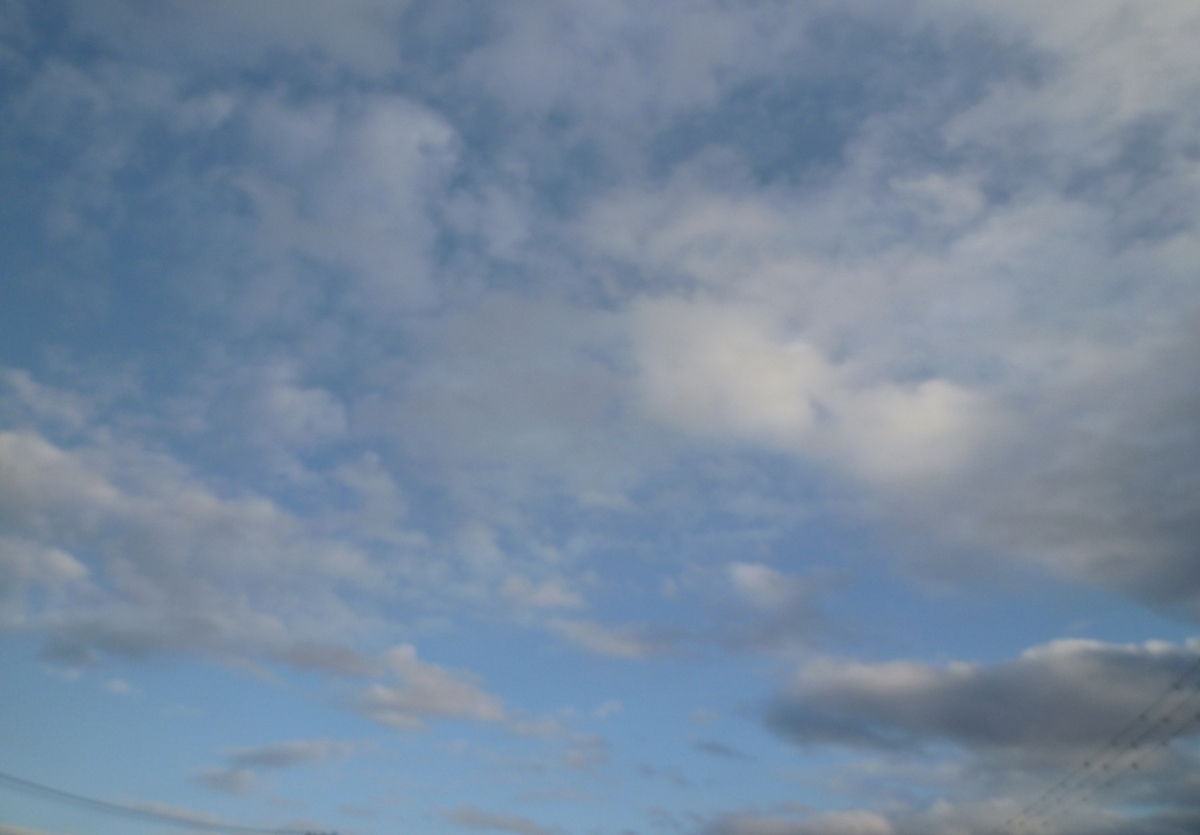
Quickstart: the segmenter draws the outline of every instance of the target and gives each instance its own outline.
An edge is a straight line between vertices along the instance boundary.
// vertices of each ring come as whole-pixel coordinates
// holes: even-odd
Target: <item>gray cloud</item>
[[[607,763],[609,759],[610,744],[604,739],[595,735],[583,734],[577,734],[570,738],[568,748],[563,757],[563,764],[568,768],[574,770],[587,770]]]
[[[642,660],[678,653],[676,636],[662,630],[647,625],[628,625],[612,627],[589,620],[570,620],[561,618],[551,620],[548,625],[557,634],[595,654],[631,660]]]
[[[230,794],[243,795],[250,793],[259,786],[265,773],[301,765],[321,762],[333,756],[346,756],[354,749],[349,743],[323,739],[285,741],[257,747],[232,749],[225,756],[230,765],[226,768],[208,768],[197,773],[195,778],[198,783],[211,790]]]
[[[708,825],[703,831],[708,835],[892,835],[896,831],[885,817],[872,812],[855,810],[851,811],[826,813],[802,819],[753,814],[734,814],[719,818]]]
[[[259,747],[234,749],[227,757],[235,767],[250,768],[280,769],[300,764],[320,762],[334,755],[349,753],[353,747],[346,743],[328,740],[301,740],[275,743]]]
[[[884,813],[860,809],[806,816],[775,813],[733,813],[717,817],[698,830],[706,835],[979,835],[1012,829],[1013,807],[1002,803],[953,803],[942,801],[927,809],[906,809]],[[1041,831],[1058,835],[1179,835],[1193,831],[1197,815],[1189,811],[1159,811],[1140,816],[1109,813],[1088,807],[1072,809],[1034,823]]]
[[[200,771],[195,778],[199,784],[210,790],[223,793],[238,795],[245,795],[250,793],[258,786],[260,777],[259,773],[247,768],[208,768]]]
[[[717,741],[709,739],[698,739],[691,742],[692,747],[697,750],[717,757],[729,759],[742,760],[748,760],[753,759],[749,755],[733,747]]]
[[[551,835],[558,830],[545,827],[526,818],[489,812],[471,805],[463,805],[454,809],[441,811],[441,816],[448,822],[464,828],[512,832],[521,835]]]
[[[0,835],[52,835],[45,830],[29,828],[10,824],[2,823],[0,826]]]
[[[273,49],[301,53],[316,49],[333,62],[361,72],[381,72],[394,68],[398,57],[395,36],[409,3],[350,2],[337,15],[321,3],[302,0],[284,16],[269,8],[248,8],[238,3],[222,2],[201,10],[184,3],[167,3],[155,14],[148,14],[134,2],[108,2],[97,5],[77,3],[71,20],[75,33],[100,38],[107,46],[123,53],[158,62],[227,67],[232,65],[251,67],[261,63]]]
[[[1115,645],[1083,640],[1061,640],[1028,650],[1015,659],[991,666],[958,663],[940,667],[901,661],[873,665],[829,660],[812,662],[800,669],[787,692],[776,699],[768,711],[768,726],[800,744],[836,744],[893,747],[951,741],[972,749],[1000,748],[1067,752],[1071,754],[1105,743],[1196,662],[1196,650],[1162,643]],[[1200,709],[1199,703],[1173,716],[1172,731]],[[1189,680],[1187,694],[1196,686]]]
[[[307,544],[302,521],[268,499],[220,497],[172,460],[131,447],[103,444],[64,449],[31,432],[0,433],[0,510],[11,533],[0,550],[0,569],[15,576],[14,587],[35,583],[56,590],[41,611],[11,609],[10,619],[41,625],[51,637],[56,656],[85,656],[93,649],[137,655],[157,651],[274,655],[343,672],[357,667],[353,654],[324,644],[332,630],[352,630],[360,620],[337,594],[320,588],[336,576],[350,588],[379,582],[383,576],[361,550],[335,540]],[[231,581],[257,586],[254,594],[229,597],[220,590]],[[74,557],[58,545],[84,543]],[[265,615],[267,609],[284,616],[289,628]]]

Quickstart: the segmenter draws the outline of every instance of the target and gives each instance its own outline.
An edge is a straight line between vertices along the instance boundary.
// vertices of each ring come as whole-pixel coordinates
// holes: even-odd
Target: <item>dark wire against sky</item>
[[[166,823],[179,827],[204,832],[219,832],[237,835],[317,835],[311,830],[280,828],[264,828],[192,818],[182,813],[174,813],[96,799],[52,787],[0,771],[0,783],[8,788],[53,801],[70,805],[86,810],[138,820]]]

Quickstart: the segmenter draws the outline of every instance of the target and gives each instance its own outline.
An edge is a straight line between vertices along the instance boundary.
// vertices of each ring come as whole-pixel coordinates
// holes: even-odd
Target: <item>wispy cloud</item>
[[[410,645],[401,645],[384,652],[383,660],[398,680],[395,684],[376,683],[359,693],[355,702],[356,711],[380,723],[402,730],[422,728],[426,719],[436,718],[494,722],[503,721],[507,715],[499,699],[480,688],[472,676],[418,660],[415,648]]]
[[[737,760],[747,760],[752,759],[749,755],[733,747],[712,739],[698,739],[692,741],[691,745],[697,751],[721,758]]]
[[[450,810],[444,810],[439,814],[448,822],[464,828],[518,833],[518,835],[551,835],[559,830],[548,828],[522,817],[492,813],[470,805],[463,805]]]
[[[264,773],[301,765],[321,762],[333,756],[346,756],[354,750],[351,744],[332,740],[318,739],[279,742],[257,747],[233,749],[225,755],[230,767],[204,769],[196,775],[197,781],[207,788],[217,791],[240,795],[248,794],[258,787]]]
[[[611,627],[589,620],[554,619],[548,624],[553,631],[591,652],[601,655],[632,660],[640,660],[672,654],[678,650],[674,638],[660,630],[646,625],[632,625]]]

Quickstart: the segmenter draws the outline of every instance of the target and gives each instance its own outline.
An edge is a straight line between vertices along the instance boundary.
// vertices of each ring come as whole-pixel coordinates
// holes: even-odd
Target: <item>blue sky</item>
[[[1194,832],[1200,820],[1200,697],[1191,678],[1167,702],[1154,702],[1200,655],[1200,292],[1200,11],[1190,2],[577,2],[10,2],[0,4],[0,773],[109,802],[232,824],[368,835],[400,831],[534,835],[971,835],[1004,831],[1154,835]],[[0,835],[172,832],[172,824],[104,816],[0,784]],[[1077,769],[1152,704],[1162,729],[1099,776]]]

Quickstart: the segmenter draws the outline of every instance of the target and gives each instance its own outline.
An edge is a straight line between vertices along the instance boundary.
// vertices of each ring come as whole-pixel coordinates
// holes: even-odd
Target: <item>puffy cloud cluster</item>
[[[796,675],[789,688],[771,707],[768,720],[772,728],[803,744],[835,744],[892,747],[952,742],[972,748],[989,747],[1075,753],[1107,742],[1131,717],[1135,717],[1197,663],[1196,651],[1160,643],[1126,646],[1074,639],[1065,639],[1028,650],[1014,660],[993,666],[959,663],[941,667],[905,661],[876,664],[823,660],[807,663]],[[1200,732],[1189,723],[1200,709],[1199,703],[1173,716],[1173,731],[1182,726],[1190,732]]]
[[[1188,287],[1197,249],[1194,107],[1200,81],[1186,56],[1194,44],[1195,10],[1169,2],[1150,9],[1091,5],[1044,27],[1027,7],[988,11],[987,25],[1029,47],[1026,68],[972,90],[930,90],[935,105],[881,110],[844,149],[845,167],[805,188],[762,187],[744,171],[749,152],[735,143],[715,143],[658,182],[615,189],[592,206],[580,227],[594,248],[663,281],[663,290],[632,301],[630,326],[643,403],[649,415],[700,437],[793,453],[863,485],[876,509],[956,551],[979,550],[1040,563],[1074,578],[1111,585],[1150,601],[1193,602],[1200,583],[1191,554],[1200,507],[1196,502],[1195,387],[1179,381],[1195,376],[1197,309]],[[937,23],[947,49],[963,19],[927,3],[915,15]]]
[[[1200,78],[1195,59],[1200,13],[1185,0],[1021,2],[694,3],[651,9],[624,3],[422,3],[157,4],[117,2],[0,5],[0,64],[11,77],[0,102],[0,187],[15,199],[0,211],[4,363],[0,440],[0,629],[37,631],[56,658],[79,664],[99,652],[234,655],[366,676],[378,671],[358,647],[394,644],[400,617],[515,617],[592,653],[647,662],[699,642],[742,653],[806,647],[822,596],[792,544],[799,522],[837,505],[968,578],[974,564],[1031,566],[1195,617],[1200,596],[1200,302],[1193,285],[1200,256]],[[1057,642],[995,666],[810,660],[770,709],[770,726],[790,740],[916,755],[948,742],[998,773],[1013,763],[1060,759],[1096,741],[1187,663],[1181,648]],[[436,717],[503,723],[513,716],[470,676],[421,660],[407,643],[383,655],[390,681],[365,685],[352,705],[363,716],[404,730]],[[970,832],[1004,811],[967,804],[887,818],[869,810],[803,817],[750,812],[710,819],[712,833]],[[300,750],[262,749],[209,774],[210,784],[237,791]],[[664,600],[707,609],[684,627],[623,605],[661,583]],[[525,819],[460,806],[446,822],[537,835],[547,830]],[[1090,820],[1093,831],[1177,831],[1192,819],[1169,809],[1148,823]],[[605,755],[601,744],[573,749],[582,765]]]
[[[901,777],[907,763],[923,759],[950,765],[960,778],[949,782],[934,769],[925,777],[954,798],[924,807],[897,798],[898,808],[887,816],[897,832],[989,831],[998,827],[1038,827],[1054,833],[1186,831],[1194,791],[1195,747],[1192,741],[1200,729],[1200,664],[1194,643],[1183,647],[1160,642],[1129,646],[1067,638],[1031,648],[1012,660],[990,665],[958,662],[940,666],[910,661],[875,663],[818,659],[805,664],[767,709],[766,724],[775,732],[804,747],[836,746],[879,752],[888,762],[868,782],[876,793],[888,793],[888,771],[911,786],[916,774]],[[808,832],[807,824],[771,817],[763,831]],[[1163,808],[1162,813],[1130,815],[1121,803]]]
[[[300,658],[307,650],[359,632],[365,622],[334,589],[367,589],[386,581],[386,573],[357,548],[336,540],[310,541],[305,523],[264,497],[226,498],[218,495],[168,457],[111,443],[66,450],[29,431],[0,433],[0,510],[7,528],[0,559],[6,578],[6,619],[9,626],[37,627],[50,637],[52,652],[68,661],[85,661],[94,649],[132,654],[154,651],[197,652],[217,656],[250,653]],[[31,607],[27,593],[32,588],[43,590],[42,603]]]

